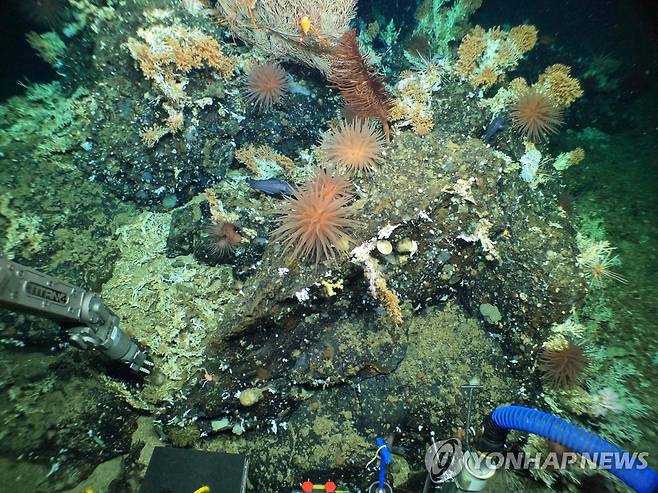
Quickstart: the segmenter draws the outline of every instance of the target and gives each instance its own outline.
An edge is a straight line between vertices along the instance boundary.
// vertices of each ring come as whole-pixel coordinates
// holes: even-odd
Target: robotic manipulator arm
[[[11,261],[0,255],[0,307],[33,314],[74,327],[68,330],[70,341],[81,349],[97,349],[111,360],[125,363],[135,373],[149,374],[153,365],[146,352],[139,347],[119,326],[119,319],[106,305],[97,293],[90,292],[43,273]]]

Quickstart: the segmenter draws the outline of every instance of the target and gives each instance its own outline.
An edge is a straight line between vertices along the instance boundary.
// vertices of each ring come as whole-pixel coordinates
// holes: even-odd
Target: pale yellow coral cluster
[[[411,126],[414,132],[420,135],[424,135],[430,132],[434,125],[431,105],[433,92],[439,88],[441,80],[440,67],[429,63],[419,72],[403,72],[394,90],[396,96],[390,114],[390,120],[398,122],[397,127]]]
[[[524,78],[520,77],[514,79],[507,85],[500,87],[494,96],[489,98],[484,98],[479,101],[480,105],[489,109],[493,115],[495,115],[504,111],[511,107],[528,88],[528,83]]]
[[[165,135],[170,132],[167,128],[162,126],[158,124],[154,124],[150,126],[143,128],[140,132],[140,137],[143,144],[150,148],[155,146],[156,143]]]
[[[585,156],[585,152],[583,148],[579,147],[571,151],[563,153],[557,156],[557,157],[553,163],[553,166],[556,170],[561,171],[578,164],[583,160]]]
[[[216,39],[197,29],[189,29],[180,24],[169,25],[155,24],[137,31],[138,39],[130,37],[125,45],[146,78],[150,80],[166,101],[163,106],[167,114],[162,125],[155,124],[142,130],[141,135],[143,143],[151,147],[161,138],[168,133],[174,134],[182,129],[184,122],[183,110],[186,104],[185,88],[188,83],[187,74],[194,69],[210,68],[225,79],[231,78],[236,64],[236,60],[223,54]]]
[[[571,75],[571,68],[562,64],[555,64],[546,68],[532,87],[548,97],[555,106],[561,109],[566,109],[584,94],[579,81]],[[489,108],[493,115],[500,113],[514,105],[527,90],[529,86],[526,80],[520,77],[512,80],[508,85],[500,87],[494,97],[481,99],[479,104],[484,107]]]
[[[400,325],[403,323],[402,312],[398,296],[388,287],[384,278],[378,277],[375,281],[376,292],[378,297],[382,302],[387,313],[392,322],[396,325]]]
[[[584,95],[579,81],[570,74],[571,68],[562,64],[555,64],[546,68],[543,74],[540,75],[536,85],[542,93],[546,94],[555,104],[562,108],[567,108],[577,99]]]
[[[497,27],[485,31],[482,27],[477,26],[464,37],[458,49],[458,58],[455,68],[455,73],[477,87],[489,87],[502,79],[507,72],[515,68],[522,56],[535,46],[537,39],[537,29],[532,25],[519,25],[507,31]]]
[[[212,221],[213,223],[217,224],[225,221],[225,216],[222,211],[223,209],[215,191],[211,189],[207,189],[204,193],[206,200],[208,203]]]
[[[291,173],[295,166],[293,160],[275,151],[267,145],[255,146],[250,144],[235,151],[235,159],[242,164],[257,177],[262,176],[262,168],[267,167],[268,162],[273,163],[281,168],[287,173]]]

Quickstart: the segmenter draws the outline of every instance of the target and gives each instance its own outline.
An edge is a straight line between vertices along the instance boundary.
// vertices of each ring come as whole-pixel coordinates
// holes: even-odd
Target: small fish
[[[488,125],[485,133],[483,137],[483,141],[487,144],[489,144],[493,138],[498,132],[504,128],[506,123],[504,114],[498,112],[492,119]]]
[[[273,178],[261,180],[254,180],[247,176],[246,180],[249,185],[254,189],[265,193],[272,196],[292,196],[295,192],[294,188],[287,182]]]

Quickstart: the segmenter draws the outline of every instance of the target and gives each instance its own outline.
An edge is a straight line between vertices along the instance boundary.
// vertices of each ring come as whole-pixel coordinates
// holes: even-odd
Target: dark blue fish
[[[246,180],[249,185],[254,189],[265,193],[272,196],[292,196],[295,192],[294,188],[287,182],[273,178],[261,180],[254,180],[247,176]]]
[[[487,144],[490,144],[491,141],[496,134],[505,127],[505,118],[504,114],[500,113],[494,116],[488,125],[485,133],[483,137],[483,141]]]

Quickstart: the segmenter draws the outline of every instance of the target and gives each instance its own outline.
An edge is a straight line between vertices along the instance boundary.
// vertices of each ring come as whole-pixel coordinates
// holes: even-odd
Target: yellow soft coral
[[[464,37],[458,49],[458,59],[455,70],[458,75],[465,77],[475,68],[476,60],[485,52],[486,44],[484,37],[485,32],[480,26],[476,26],[471,32]]]
[[[515,68],[524,54],[535,46],[537,38],[537,29],[531,25],[520,25],[506,31],[496,26],[486,31],[478,25],[468,34],[464,37],[458,49],[458,60],[454,69],[457,75],[469,81],[474,87],[489,87],[500,80],[505,73]]]
[[[249,145],[238,149],[235,153],[235,158],[246,167],[257,177],[261,176],[261,171],[259,167],[259,162],[268,161],[273,162],[282,168],[287,173],[293,172],[294,166],[294,162],[286,156],[278,153],[268,146],[264,145],[260,146]]]
[[[187,75],[194,69],[210,68],[226,79],[231,78],[236,64],[236,60],[223,54],[219,44],[214,38],[197,29],[189,29],[180,24],[169,25],[155,24],[137,31],[138,39],[130,37],[125,45],[146,79],[151,80],[155,88],[165,99],[163,106],[167,113],[164,122],[167,131],[162,131],[163,126],[156,124],[142,131],[142,139],[147,146],[152,147],[166,133],[175,134],[182,129],[184,122],[183,110],[187,99],[184,89],[188,83]]]
[[[375,282],[376,292],[378,297],[382,302],[387,313],[392,322],[396,325],[401,325],[403,321],[401,308],[399,298],[387,285],[386,281],[382,277],[378,277]]]
[[[522,52],[526,52],[534,48],[538,37],[538,31],[534,25],[520,25],[511,28],[508,37]]]
[[[543,74],[539,76],[537,87],[545,94],[556,104],[562,108],[567,108],[577,99],[583,95],[583,91],[577,78],[572,77],[570,73],[571,69],[567,66],[562,64],[555,64],[546,68]]]

